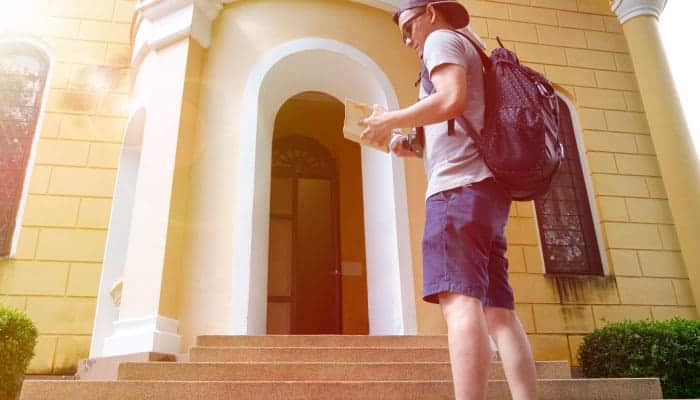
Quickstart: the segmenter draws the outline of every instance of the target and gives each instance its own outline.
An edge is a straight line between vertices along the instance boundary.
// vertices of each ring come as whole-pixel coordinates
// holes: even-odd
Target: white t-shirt
[[[425,143],[423,157],[428,183],[426,199],[432,195],[440,192],[480,181],[493,176],[483,160],[473,139],[459,122],[455,119],[453,136],[448,135],[448,121],[425,126]],[[468,120],[476,131],[480,132],[483,126],[485,102],[483,69],[481,59],[477,51],[467,39],[452,30],[441,29],[433,32],[427,37],[423,51],[423,60],[430,75],[436,67],[445,64],[456,64],[462,66],[467,74],[467,105],[462,115]],[[429,95],[421,85],[420,92],[421,99]]]

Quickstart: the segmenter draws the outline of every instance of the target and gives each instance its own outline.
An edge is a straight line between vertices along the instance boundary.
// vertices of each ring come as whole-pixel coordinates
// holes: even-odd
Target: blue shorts
[[[439,303],[438,294],[445,292],[457,293],[480,299],[484,306],[514,309],[514,301],[513,292],[507,277],[508,264],[505,254],[507,246],[504,230],[508,217],[511,201],[509,195],[492,177],[483,181],[444,191],[430,196],[426,201],[426,222],[423,241],[423,299],[428,302]]]

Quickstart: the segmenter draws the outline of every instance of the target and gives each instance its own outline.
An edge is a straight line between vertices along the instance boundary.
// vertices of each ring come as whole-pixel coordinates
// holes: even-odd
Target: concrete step
[[[184,400],[199,399],[236,400],[292,400],[296,399],[313,400],[317,399],[354,400],[358,399],[413,400],[453,399],[453,390],[451,382],[447,381],[323,382],[198,382],[142,381],[90,382],[27,381],[24,386],[20,400],[143,400]],[[624,379],[568,380],[538,380],[539,400],[587,400],[598,399],[633,400],[662,398],[659,379]],[[511,398],[505,381],[491,381],[488,388],[488,400],[503,400]]]
[[[140,363],[145,362],[174,362],[178,360],[175,355],[162,353],[146,352],[119,356],[101,357],[93,359],[86,359],[79,362],[76,374],[77,379],[82,380],[117,380],[118,367],[121,363],[132,362]]]
[[[202,347],[322,347],[447,347],[447,335],[397,336],[341,335],[276,335],[254,336],[213,336],[199,336],[196,340],[196,345]]]
[[[452,380],[449,362],[401,363],[302,363],[296,362],[274,363],[151,363],[125,363],[120,365],[118,379],[123,380],[163,380],[186,381],[369,381],[414,380]],[[538,379],[562,379],[571,378],[571,372],[567,361],[536,363]],[[501,363],[493,363],[490,372],[490,380],[501,380],[505,378]]]
[[[194,347],[190,349],[189,362],[449,362],[448,348],[444,347],[437,348],[415,347],[390,347],[386,348],[378,347]]]

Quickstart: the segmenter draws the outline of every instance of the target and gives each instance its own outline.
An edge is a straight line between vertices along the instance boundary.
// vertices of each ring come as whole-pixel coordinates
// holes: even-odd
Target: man
[[[388,112],[375,105],[373,114],[361,123],[366,127],[363,138],[378,143],[388,143],[393,154],[404,157],[422,156],[428,178],[426,198],[426,223],[423,241],[423,299],[440,305],[448,328],[448,342],[456,399],[485,399],[489,369],[492,357],[488,334],[496,341],[513,399],[536,399],[535,367],[527,337],[515,312],[513,294],[507,278],[506,242],[504,231],[511,202],[509,196],[495,180],[480,155],[474,141],[467,131],[470,125],[477,133],[483,126],[485,101],[482,62],[473,44],[454,30],[466,27],[470,17],[464,6],[453,0],[403,0],[394,18],[403,36],[404,43],[416,52],[423,62],[433,89],[431,94],[421,85],[420,101],[404,109]],[[422,153],[412,150],[404,136],[392,133],[396,128],[424,127],[424,147]]]

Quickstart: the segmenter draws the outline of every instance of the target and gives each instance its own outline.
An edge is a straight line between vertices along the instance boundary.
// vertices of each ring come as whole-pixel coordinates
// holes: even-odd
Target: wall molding
[[[133,31],[135,32],[133,39],[132,66],[137,68],[149,52],[158,50],[180,40],[190,37],[196,41],[204,48],[208,48],[211,43],[211,25],[226,5],[240,0],[141,0],[136,5]],[[349,0],[357,3],[362,4],[385,11],[392,12],[398,8],[399,0]]]

